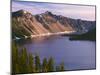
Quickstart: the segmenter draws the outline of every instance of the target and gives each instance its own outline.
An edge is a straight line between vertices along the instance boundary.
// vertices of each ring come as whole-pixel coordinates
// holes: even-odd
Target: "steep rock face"
[[[42,26],[44,25],[41,25],[41,22],[40,24],[32,14],[27,12],[23,10],[22,10],[12,13],[12,28],[13,36],[23,37],[25,34],[26,36],[38,34],[48,33],[49,31]]]
[[[72,31],[81,32],[79,33],[83,32],[87,32],[89,30],[93,29],[95,26],[95,21],[86,21],[78,19],[73,19],[59,15],[52,14],[51,12],[47,11],[44,13],[39,14],[35,15],[33,15],[29,12],[22,10],[18,10],[20,11],[12,12],[12,32],[13,38],[16,37],[23,37],[33,35],[42,34],[49,33],[53,33],[67,31]]]
[[[78,32],[86,32],[91,29],[95,28],[96,24],[96,21],[89,21],[78,19],[74,19],[66,17],[59,15],[61,16],[56,16],[55,14],[55,19],[56,17],[57,21],[58,19],[61,24],[66,26],[66,25],[70,27],[71,25],[72,29],[73,29]]]
[[[73,30],[71,26],[66,23],[65,27],[61,22],[60,24],[60,21],[55,18],[55,14],[54,16],[51,12],[46,11],[45,13],[41,14],[39,14],[35,16],[38,21],[42,24],[44,24],[42,25],[46,28],[51,32],[59,32],[63,31],[61,32],[66,31],[72,31]]]

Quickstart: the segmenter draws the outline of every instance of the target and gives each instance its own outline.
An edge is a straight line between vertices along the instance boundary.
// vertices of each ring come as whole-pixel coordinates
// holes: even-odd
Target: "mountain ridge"
[[[90,27],[93,27],[93,24],[95,28],[95,21],[84,21],[79,19],[77,20],[78,19],[73,19],[59,15],[56,15],[49,11],[44,12],[44,13],[33,15],[29,12],[24,10],[18,10],[20,11],[12,12],[12,26],[13,38],[16,37],[21,37],[33,35],[39,34],[50,33],[62,32],[66,31],[70,31],[83,32],[88,31],[89,28],[89,30],[93,28]]]

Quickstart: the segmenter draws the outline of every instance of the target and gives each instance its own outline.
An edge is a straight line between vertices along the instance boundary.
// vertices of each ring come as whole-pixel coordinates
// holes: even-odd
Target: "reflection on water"
[[[20,48],[22,46],[23,46],[27,48],[28,52],[30,52],[34,54],[36,54],[36,53],[41,57],[41,61],[42,61],[44,57],[50,58],[48,57],[52,56],[53,57],[56,63],[54,64],[57,65],[61,62],[64,61],[65,67],[66,70],[70,70],[83,69],[94,69],[95,67],[95,42],[93,41],[71,41],[70,42],[69,37],[66,37],[56,36],[54,37],[46,38],[44,38],[40,39],[42,38],[33,39],[29,40],[31,39],[23,40],[19,41]]]

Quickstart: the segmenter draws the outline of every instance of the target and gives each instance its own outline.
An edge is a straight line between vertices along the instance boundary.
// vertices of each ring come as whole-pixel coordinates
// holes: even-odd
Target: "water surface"
[[[31,52],[33,55],[38,54],[40,56],[41,60],[42,61],[44,57],[48,58],[52,56],[54,58],[55,64],[55,65],[59,65],[63,60],[65,67],[66,70],[71,70],[86,69],[95,69],[95,41],[73,41],[69,40],[69,37],[56,36],[58,37],[53,37],[45,39],[41,39],[35,40],[34,39],[28,40],[24,40],[24,42],[21,41],[21,45],[22,45],[27,48],[28,52]]]

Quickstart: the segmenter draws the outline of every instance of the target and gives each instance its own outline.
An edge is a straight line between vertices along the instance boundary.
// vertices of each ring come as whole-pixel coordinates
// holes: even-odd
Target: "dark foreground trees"
[[[20,74],[18,73],[22,74],[29,73],[44,72],[48,72],[59,71],[64,71],[64,63],[62,63],[59,65],[57,66],[59,67],[55,67],[54,64],[54,60],[51,56],[47,61],[47,57],[46,59],[45,57],[41,63],[40,58],[38,55],[33,56],[33,55],[27,52],[26,48],[22,48],[22,49],[18,51],[18,46],[14,43],[12,43],[12,74]]]
[[[64,71],[64,62],[61,62],[60,65],[56,66],[56,71]]]
[[[28,54],[25,48],[24,48],[19,52],[16,44],[14,42],[12,45],[12,72],[13,74],[24,73],[32,73],[34,68],[33,63],[34,63],[32,54]]]
[[[52,57],[50,57],[50,59],[48,61],[48,71],[50,72],[54,71],[54,61]]]
[[[48,66],[47,62],[48,64],[47,58],[45,58],[43,59],[42,68],[42,72],[47,72],[48,70]]]
[[[35,57],[35,72],[41,72],[41,67],[40,58],[37,54]]]

